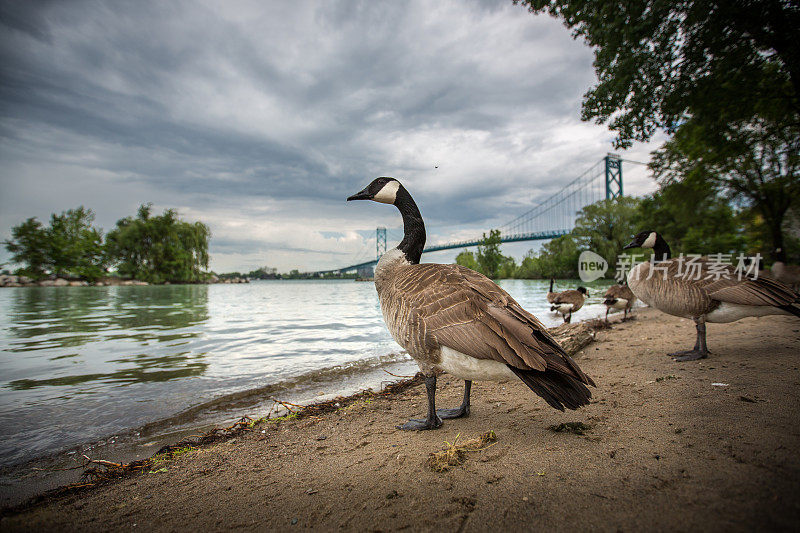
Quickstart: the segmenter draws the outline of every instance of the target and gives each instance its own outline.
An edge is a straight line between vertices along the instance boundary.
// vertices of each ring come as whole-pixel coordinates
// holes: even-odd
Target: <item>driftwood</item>
[[[573,356],[583,348],[591,343],[595,340],[595,332],[598,328],[593,324],[589,322],[581,322],[573,324],[566,323],[554,328],[549,329],[549,332],[562,347],[568,355]]]

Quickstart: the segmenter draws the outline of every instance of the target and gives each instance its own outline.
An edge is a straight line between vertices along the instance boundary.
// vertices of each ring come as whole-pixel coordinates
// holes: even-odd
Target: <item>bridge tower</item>
[[[387,229],[384,227],[376,227],[376,260],[379,260],[382,255],[386,252],[387,244],[387,239],[386,235]]]
[[[616,154],[608,153],[605,157],[605,175],[606,199],[614,199],[623,195],[622,168],[622,162],[620,156]]]

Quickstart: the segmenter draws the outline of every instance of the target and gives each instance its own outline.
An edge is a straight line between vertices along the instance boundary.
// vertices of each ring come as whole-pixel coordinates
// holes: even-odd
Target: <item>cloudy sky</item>
[[[214,2],[0,1],[0,238],[10,238],[10,227],[33,215],[46,221],[51,213],[83,205],[96,211],[96,225],[107,231],[143,203],[152,202],[156,211],[176,207],[184,220],[207,222],[212,231],[210,267],[217,271],[250,270],[263,265],[304,270],[339,267],[374,254],[375,226],[389,226],[391,238],[400,236],[401,219],[392,207],[369,203],[345,203],[345,197],[363,188],[374,177],[388,175],[400,178],[421,206],[431,242],[471,237],[507,221],[553,193],[612,151],[612,135],[604,126],[579,122],[581,96],[595,82],[591,50],[553,18],[532,15],[509,1],[385,1],[243,2],[226,0]],[[639,195],[655,189],[644,168],[625,165],[625,193]],[[654,144],[637,146],[621,154],[626,158],[647,162]],[[532,243],[504,247],[504,251],[519,257]],[[441,253],[422,258],[428,261],[449,261],[454,254]]]

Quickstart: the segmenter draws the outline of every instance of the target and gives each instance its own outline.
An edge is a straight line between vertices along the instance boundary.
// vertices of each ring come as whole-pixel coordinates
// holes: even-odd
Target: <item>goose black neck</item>
[[[551,277],[550,283],[549,292],[553,292],[554,279],[552,278]]]
[[[409,263],[414,264],[418,264],[426,241],[426,234],[423,220],[420,212],[416,204],[411,196],[405,188],[401,185],[397,192],[394,204],[400,212],[402,216],[404,225],[404,237],[398,247],[404,254]]]
[[[653,247],[654,255],[656,261],[661,261],[666,260],[671,258],[671,249],[667,243],[660,234],[657,234],[655,243]]]

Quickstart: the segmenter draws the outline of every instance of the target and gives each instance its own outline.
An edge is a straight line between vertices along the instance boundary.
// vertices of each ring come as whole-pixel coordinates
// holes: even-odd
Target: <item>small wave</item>
[[[392,364],[409,360],[409,356],[404,352],[400,352],[351,361],[333,366],[315,370],[262,386],[239,391],[219,396],[211,400],[195,405],[172,416],[146,424],[134,432],[143,437],[155,434],[167,429],[185,425],[214,413],[229,412],[252,406],[266,400],[277,392],[290,390],[310,385],[340,381],[343,377],[360,374]]]

